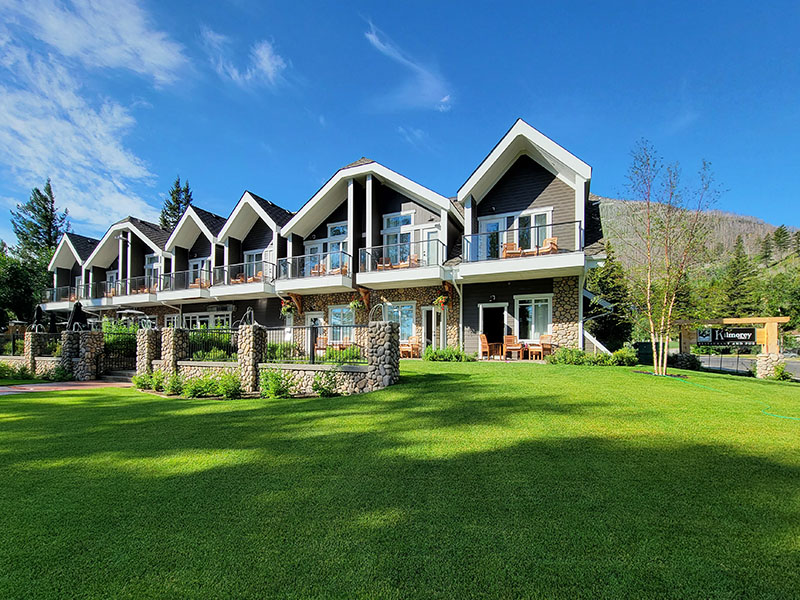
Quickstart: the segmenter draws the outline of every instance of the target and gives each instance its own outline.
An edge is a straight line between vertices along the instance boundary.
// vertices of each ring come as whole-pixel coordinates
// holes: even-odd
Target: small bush
[[[238,355],[236,352],[230,353],[221,348],[213,348],[207,351],[199,350],[193,353],[192,358],[193,361],[222,362],[238,362]]]
[[[166,378],[166,372],[159,370],[154,370],[151,375],[152,389],[159,392],[163,391],[164,389]]]
[[[28,379],[35,379],[34,375],[27,366],[21,365],[15,369],[12,378],[17,379],[23,380]]]
[[[166,378],[164,386],[164,390],[167,395],[180,395],[183,390],[183,381],[181,377],[176,373]]]
[[[638,364],[638,356],[636,351],[631,345],[627,345],[617,350],[611,355],[612,361],[615,366],[634,366]]]
[[[281,342],[279,343],[271,342],[266,344],[264,352],[264,362],[275,362],[284,359],[291,359],[295,356],[296,350],[294,344],[290,342]]]
[[[291,396],[297,388],[297,383],[295,377],[289,372],[276,369],[268,369],[261,372],[260,379],[260,394],[262,398],[285,398]]]
[[[72,381],[74,378],[73,373],[60,365],[57,365],[46,377],[46,379],[57,382],[61,382]]]
[[[326,349],[323,359],[324,362],[339,364],[358,362],[363,360],[361,349],[356,346],[350,346],[342,349],[328,346]]]
[[[312,383],[312,391],[321,397],[332,397],[340,395],[336,390],[336,381],[335,372],[331,371],[323,371],[316,374]]]
[[[784,363],[780,363],[774,368],[774,373],[771,379],[778,381],[793,381],[793,377],[791,373],[786,370],[786,366]]]
[[[205,375],[200,377],[194,377],[186,379],[183,384],[183,395],[189,398],[212,397],[220,395],[218,380],[214,377],[210,375]]]
[[[700,360],[696,355],[689,353],[668,354],[667,361],[668,368],[669,367],[677,368],[687,370],[693,370],[698,371],[702,369],[702,364]]]
[[[0,379],[11,379],[17,370],[5,363],[0,363]]]
[[[435,349],[431,346],[427,346],[423,354],[423,360],[427,361],[444,362],[472,362],[476,360],[476,354],[468,354],[459,349],[449,347],[445,348]]]
[[[241,382],[239,376],[234,373],[226,373],[218,377],[217,384],[219,395],[226,399],[234,399],[241,398],[242,392]]]
[[[547,362],[551,364],[560,364],[579,365],[590,364],[591,359],[587,358],[589,355],[583,351],[578,349],[562,347],[546,357]]]
[[[143,374],[138,374],[133,376],[132,381],[133,385],[140,390],[149,390],[153,389],[153,385],[152,376],[150,373],[145,373]]]
[[[18,339],[16,340],[7,342],[3,345],[2,354],[7,356],[14,355],[21,356],[24,352],[24,339]]]

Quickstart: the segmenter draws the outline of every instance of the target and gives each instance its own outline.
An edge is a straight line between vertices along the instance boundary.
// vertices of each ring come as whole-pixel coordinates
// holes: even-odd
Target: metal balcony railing
[[[278,259],[278,279],[283,280],[287,279],[333,275],[343,275],[348,276],[352,275],[351,257],[347,252],[338,251],[312,254]]]
[[[122,296],[126,295],[149,294],[155,294],[159,289],[159,280],[158,276],[146,275],[116,281],[113,285],[114,289],[113,295]]]
[[[463,254],[465,262],[474,262],[549,255],[583,250],[583,232],[578,221],[564,222],[513,229],[493,231],[463,236]]]
[[[178,291],[194,289],[208,289],[211,285],[211,270],[195,270],[178,271],[173,273],[165,274],[161,276],[161,287],[159,291]]]
[[[75,302],[78,298],[76,288],[71,286],[59,286],[61,287],[49,288],[43,292],[42,299],[42,303],[55,302]]]
[[[272,282],[275,277],[275,265],[265,261],[259,261],[255,262],[241,263],[216,267],[213,269],[212,285],[234,285],[247,283],[268,282]]]
[[[446,247],[440,240],[427,240],[426,241],[408,242],[373,247],[361,249],[360,254],[359,271],[364,272],[384,271],[396,269],[410,269],[422,267],[442,265],[446,257]]]

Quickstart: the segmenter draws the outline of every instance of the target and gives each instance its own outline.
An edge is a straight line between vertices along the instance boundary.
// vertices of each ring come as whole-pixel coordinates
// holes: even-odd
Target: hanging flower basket
[[[433,301],[433,305],[441,309],[445,307],[448,303],[449,301],[449,297],[445,295],[440,295]]]
[[[357,310],[364,308],[364,302],[360,299],[353,299],[349,304],[349,308],[354,311]]]
[[[288,300],[283,300],[282,298],[281,303],[281,307],[280,312],[283,317],[294,316],[297,311],[296,307],[292,301]]]

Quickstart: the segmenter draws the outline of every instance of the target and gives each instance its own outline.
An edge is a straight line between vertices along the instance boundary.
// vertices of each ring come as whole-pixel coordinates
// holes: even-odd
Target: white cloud
[[[179,72],[188,62],[182,46],[169,38],[167,34],[153,28],[145,11],[134,0],[117,0],[113,2],[105,2],[98,0],[73,0],[65,2],[54,0],[0,0],[0,9],[7,18],[16,20],[32,35],[64,56],[78,60],[88,67],[123,68],[151,78],[158,84],[170,83],[176,79]]]
[[[259,41],[251,46],[249,55],[250,63],[242,70],[231,61],[230,38],[206,27],[201,30],[201,38],[212,65],[220,77],[228,79],[243,87],[249,84],[260,84],[275,85],[280,79],[282,72],[287,68],[287,63],[275,50],[271,42],[264,40]]]
[[[397,131],[406,142],[416,147],[428,147],[428,134],[423,130],[418,128],[398,126]]]
[[[381,53],[409,70],[409,78],[399,84],[397,88],[378,100],[380,106],[389,109],[424,108],[447,112],[452,108],[452,95],[448,84],[435,68],[424,65],[410,57],[397,46],[381,31],[370,21],[369,30],[365,32],[365,36],[371,45]]]
[[[92,233],[104,231],[110,223],[130,214],[146,219],[157,218],[157,211],[130,188],[137,183],[152,183],[153,176],[143,161],[123,145],[122,140],[136,123],[127,108],[109,99],[90,102],[81,95],[81,86],[56,55],[40,56],[7,42],[0,44],[0,71],[4,71],[12,77],[0,77],[0,132],[0,164],[5,166],[25,193],[19,200],[24,201],[30,188],[41,185],[51,176],[59,205],[69,209],[72,220],[85,225],[76,227],[79,232]]]

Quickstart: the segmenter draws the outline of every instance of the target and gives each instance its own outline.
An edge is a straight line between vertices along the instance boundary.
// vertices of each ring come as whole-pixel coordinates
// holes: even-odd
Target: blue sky
[[[679,160],[688,179],[706,157],[725,191],[717,208],[758,216],[771,223],[800,226],[800,192],[795,184],[800,134],[800,54],[795,29],[800,19],[799,3],[522,3],[517,11],[486,3],[285,3],[236,0],[225,2],[73,2],[0,0],[0,202],[10,208],[51,175],[59,202],[70,209],[76,232],[101,234],[112,221],[130,214],[153,219],[176,174],[189,179],[196,204],[226,216],[246,188],[295,211],[341,166],[366,155],[444,195],[452,195],[518,116],[593,166],[592,192],[607,196],[622,196],[632,146],[641,137],[651,140],[668,161]],[[0,224],[0,238],[14,239],[6,218]]]

